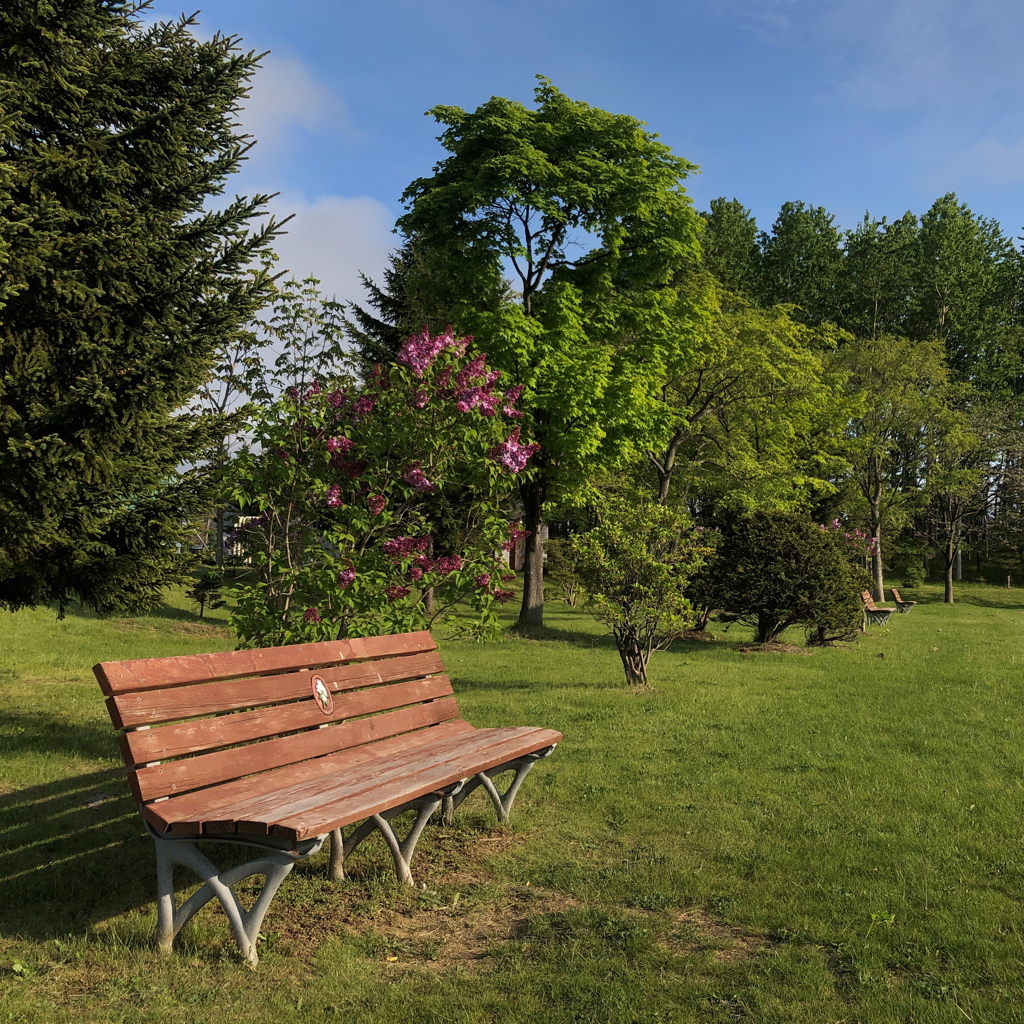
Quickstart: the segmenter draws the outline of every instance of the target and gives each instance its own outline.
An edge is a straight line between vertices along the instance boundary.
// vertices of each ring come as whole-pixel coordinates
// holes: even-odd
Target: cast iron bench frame
[[[894,588],[890,588],[897,607],[897,612],[901,614],[906,614],[916,605],[917,601],[904,601],[901,597],[898,590]]]
[[[562,737],[557,731],[528,727],[479,730],[462,719],[433,636],[425,632],[199,655],[103,663],[93,667],[122,747],[130,787],[156,847],[158,905],[157,948],[167,954],[184,924],[213,897],[223,905],[242,956],[252,967],[257,964],[256,938],[276,890],[297,862],[315,854],[331,836],[329,878],[343,879],[345,858],[373,832],[379,831],[388,845],[399,881],[412,885],[411,860],[424,826],[440,807],[446,824],[466,796],[479,786],[487,792],[504,823],[523,780],[536,761],[549,755]],[[259,849],[255,859],[220,872],[196,845],[203,842],[229,842]],[[177,864],[192,869],[206,884],[178,907],[172,874]],[[260,896],[247,912],[233,887],[256,873],[266,877]],[[390,820],[408,810],[417,814],[408,834],[400,840]],[[494,783],[496,775],[515,773],[503,794]]]

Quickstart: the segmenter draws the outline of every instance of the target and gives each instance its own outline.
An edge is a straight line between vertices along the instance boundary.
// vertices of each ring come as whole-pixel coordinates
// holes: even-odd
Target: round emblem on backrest
[[[333,710],[333,699],[324,680],[319,676],[313,676],[311,680],[311,687],[313,695],[322,712],[326,715],[332,714]]]

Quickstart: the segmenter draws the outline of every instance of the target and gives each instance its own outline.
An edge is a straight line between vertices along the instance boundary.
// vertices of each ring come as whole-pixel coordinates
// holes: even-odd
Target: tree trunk
[[[871,567],[873,590],[873,596],[876,601],[885,601],[884,587],[881,533],[881,512],[877,504],[873,504],[871,509],[869,525],[870,539],[873,543],[873,550],[871,556]]]
[[[618,651],[625,671],[627,683],[632,686],[648,686],[647,668],[648,656],[646,651],[634,635],[621,635],[617,633],[615,637]]]
[[[954,571],[956,564],[956,556],[960,547],[950,538],[946,544],[944,563],[944,603],[954,604]]]
[[[524,483],[521,489],[524,510],[522,528],[530,532],[525,541],[525,551],[523,595],[519,619],[519,626],[531,627],[543,625],[544,600],[543,579],[543,546],[541,535],[544,494],[543,484],[538,478]]]
[[[761,613],[758,617],[755,639],[757,643],[776,643],[786,628],[775,615]]]

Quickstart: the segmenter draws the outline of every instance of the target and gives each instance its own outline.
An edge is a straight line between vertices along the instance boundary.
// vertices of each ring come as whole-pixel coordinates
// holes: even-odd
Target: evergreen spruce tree
[[[210,371],[216,351],[240,333],[273,287],[259,264],[276,229],[269,220],[259,224],[268,197],[236,198],[215,209],[206,201],[219,193],[250,145],[234,120],[259,56],[241,51],[234,36],[200,41],[190,31],[192,19],[146,26],[137,17],[147,4],[110,0],[10,0],[0,6],[0,270],[0,569],[0,609],[54,603],[61,613],[75,599],[103,611],[146,607],[184,570],[183,549],[208,499],[203,459],[217,441],[221,418],[187,413],[184,408]]]

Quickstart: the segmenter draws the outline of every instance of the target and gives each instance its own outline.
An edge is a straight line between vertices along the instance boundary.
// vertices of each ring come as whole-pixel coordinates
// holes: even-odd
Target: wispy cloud
[[[288,233],[276,239],[275,248],[280,258],[278,269],[288,271],[287,277],[301,279],[311,275],[321,280],[321,292],[340,301],[363,301],[365,297],[359,279],[359,272],[379,281],[390,252],[399,242],[391,232],[395,216],[383,203],[368,197],[322,196],[310,202],[299,195],[285,194],[277,198],[271,206],[278,215],[296,214],[286,227]]]
[[[347,141],[356,141],[360,136],[354,127],[346,103],[328,87],[318,81],[301,60],[270,54],[263,58],[262,66],[252,80],[250,94],[239,113],[244,130],[257,139],[263,152],[276,150],[286,145],[296,131],[314,132],[327,127]]]

